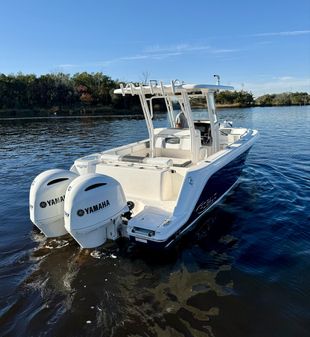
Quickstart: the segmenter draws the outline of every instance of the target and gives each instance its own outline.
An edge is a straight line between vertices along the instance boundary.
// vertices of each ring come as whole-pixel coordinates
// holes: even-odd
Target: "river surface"
[[[107,120],[98,118],[0,121],[0,336],[183,336],[248,337],[255,336],[310,337],[310,107],[272,107],[267,108],[233,109],[219,110],[219,119],[234,121],[234,125],[259,129],[261,136],[249,154],[244,171],[235,189],[203,219],[196,230],[184,238],[174,250],[164,254],[145,251],[121,241],[91,256],[81,251],[73,240],[47,240],[33,228],[28,215],[28,196],[30,184],[37,174],[49,168],[69,168],[76,158],[113,147],[145,138],[147,134],[144,121],[140,119],[117,119]],[[163,116],[155,120],[155,126],[164,126],[167,122]]]

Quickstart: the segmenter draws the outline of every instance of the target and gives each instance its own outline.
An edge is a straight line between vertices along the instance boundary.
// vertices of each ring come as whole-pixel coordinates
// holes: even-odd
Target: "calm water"
[[[46,240],[34,230],[28,216],[28,193],[31,182],[36,175],[49,168],[69,168],[75,158],[147,137],[143,120],[121,120],[87,119],[0,122],[0,281],[0,336],[214,336],[219,337],[282,336],[310,336],[310,107],[287,107],[221,110],[220,119],[234,120],[234,125],[260,129],[261,137],[250,153],[245,170],[235,190],[205,218],[195,232],[185,238],[177,248],[168,254],[152,254],[121,242],[95,257],[84,254],[72,240]],[[166,125],[164,118],[155,120],[157,126]]]

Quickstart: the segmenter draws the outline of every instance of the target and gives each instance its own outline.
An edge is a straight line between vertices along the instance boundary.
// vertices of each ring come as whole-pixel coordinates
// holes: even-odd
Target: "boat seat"
[[[157,128],[159,129],[154,129],[155,139],[155,150],[156,156],[160,156],[174,158],[185,159],[190,160],[192,156],[191,148],[191,144],[190,129],[167,128],[163,129]],[[195,137],[197,140],[197,146],[199,143],[199,159],[204,158],[205,152],[203,149],[201,152],[201,137],[200,130],[195,129]]]
[[[139,198],[148,199],[162,201],[171,200],[175,200],[176,196],[175,190],[173,187],[173,179],[176,174],[168,167],[163,167],[161,168],[149,166],[141,164],[139,166],[121,165],[121,161],[114,163],[119,163],[117,167],[112,164],[101,163],[96,166],[96,173],[107,175],[117,180],[121,185],[127,198]]]
[[[138,163],[145,164],[158,167],[169,167],[173,165],[173,163],[172,159],[163,157],[148,157],[129,155],[125,155],[121,156],[121,155],[112,154],[106,153],[108,154],[102,154],[101,156],[101,160],[105,162],[112,163],[121,162]]]
[[[155,136],[155,146],[156,148],[167,149],[177,150],[190,151],[191,149],[191,142],[189,129],[180,129],[171,128],[167,129],[156,129]],[[199,130],[195,130],[197,131],[197,137],[199,132],[199,140],[200,138],[200,134]]]
[[[165,167],[169,167],[173,165],[173,160],[171,158],[161,157],[146,157],[143,162],[147,164],[149,164],[155,166]]]
[[[133,162],[138,163],[142,163],[145,158],[146,157],[141,156],[127,155],[123,155],[125,156],[121,156],[120,159],[122,161]]]

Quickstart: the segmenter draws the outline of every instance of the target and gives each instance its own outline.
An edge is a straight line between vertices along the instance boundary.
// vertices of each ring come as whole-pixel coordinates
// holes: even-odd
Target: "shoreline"
[[[24,109],[0,109],[0,121],[13,120],[28,120],[51,119],[72,119],[101,118],[143,118],[143,113],[135,112],[131,110],[121,110],[119,111],[108,108],[101,107],[82,111],[80,109],[74,111],[74,115],[72,110],[66,110],[54,112],[52,110]],[[217,104],[216,107],[218,110],[225,109],[265,107],[277,107],[300,106],[305,106],[309,104],[279,105],[242,105],[238,103],[233,104]],[[200,105],[195,105],[192,109],[204,109],[208,106]],[[164,115],[166,112],[156,112],[155,115]],[[31,116],[27,116],[28,113]]]
[[[78,119],[89,118],[143,118],[143,114],[127,114],[129,115],[121,114],[116,114],[114,115],[78,115],[58,116],[39,116],[19,117],[0,117],[0,121],[5,120],[30,120],[49,119],[73,119],[80,118]]]

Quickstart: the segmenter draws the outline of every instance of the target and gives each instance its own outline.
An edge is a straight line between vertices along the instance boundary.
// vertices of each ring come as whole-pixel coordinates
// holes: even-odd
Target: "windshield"
[[[208,110],[206,109],[193,109],[192,112],[193,121],[209,121]],[[174,121],[176,121],[177,117],[181,111],[182,110],[175,110],[173,111]],[[172,125],[171,127],[173,127]]]
[[[209,121],[209,119],[208,110],[206,109],[193,109],[192,112],[193,120],[195,121],[200,120],[205,121],[205,120]]]

